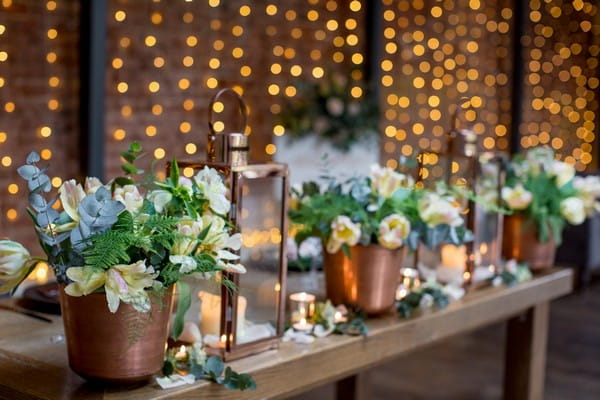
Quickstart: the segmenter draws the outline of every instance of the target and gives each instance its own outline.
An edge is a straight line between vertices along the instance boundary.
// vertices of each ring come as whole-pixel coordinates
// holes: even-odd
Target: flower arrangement
[[[459,245],[470,239],[470,232],[466,229],[461,213],[462,209],[457,198],[450,190],[440,187],[435,191],[416,187],[412,178],[391,168],[373,165],[368,177],[355,177],[341,183],[330,177],[325,177],[324,185],[320,186],[315,182],[304,183],[301,188],[293,188],[289,214],[291,219],[297,226],[296,241],[301,244],[307,237],[319,237],[324,245],[327,252],[332,254],[341,249],[349,255],[349,247],[361,244],[365,246],[374,243],[389,249],[397,249],[406,244],[413,250],[422,242],[429,247],[433,248],[443,242]]]
[[[47,261],[52,267],[59,283],[66,285],[65,292],[71,296],[83,296],[96,292],[104,292],[110,312],[116,312],[121,302],[132,305],[138,312],[148,312],[151,307],[150,294],[159,294],[172,285],[178,285],[179,305],[173,331],[175,337],[179,336],[183,327],[183,316],[190,303],[190,289],[181,278],[216,279],[221,271],[242,273],[246,270],[239,262],[239,257],[235,252],[241,248],[241,234],[232,232],[225,218],[231,205],[226,197],[227,189],[219,174],[214,169],[204,168],[191,179],[179,175],[177,161],[172,161],[169,176],[162,180],[149,173],[137,184],[133,178],[144,173],[133,165],[141,155],[141,145],[134,143],[121,155],[125,161],[122,165],[125,175],[104,184],[96,178],[88,177],[82,185],[73,179],[64,181],[57,196],[48,201],[44,194],[51,191],[50,179],[46,174],[47,167],[39,167],[40,157],[34,152],[28,156],[26,164],[17,171],[28,183],[30,205],[28,209],[46,259],[34,257],[20,244],[6,240],[0,241],[0,292],[7,292],[16,288],[39,260]],[[232,284],[228,281],[220,278],[221,284]]]
[[[587,217],[600,210],[600,202],[596,201],[600,194],[600,178],[595,176],[581,177],[576,177],[574,167],[556,159],[552,150],[545,147],[541,147],[530,150],[525,157],[517,156],[508,165],[507,182],[501,194],[505,206],[513,213],[524,216],[527,222],[536,226],[540,242],[547,242],[551,236],[558,245],[561,241],[562,231],[567,222],[574,225],[581,224]]]
[[[346,152],[356,143],[363,139],[378,134],[379,112],[377,102],[367,96],[365,88],[358,82],[349,82],[346,76],[332,74],[316,83],[306,83],[298,85],[298,95],[288,102],[279,116],[277,123],[283,125],[292,138],[301,138],[313,133],[321,138],[331,141],[334,147]],[[352,96],[352,90],[355,86],[364,94],[358,98]]]

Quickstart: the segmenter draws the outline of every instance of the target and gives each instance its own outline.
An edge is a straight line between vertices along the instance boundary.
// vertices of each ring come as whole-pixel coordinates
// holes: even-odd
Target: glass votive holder
[[[411,291],[419,287],[421,283],[419,278],[419,274],[418,270],[414,268],[410,268],[406,267],[401,269],[401,280],[397,288],[396,293],[396,300],[400,300],[407,296]]]
[[[304,292],[298,292],[290,294],[289,299],[290,308],[291,312],[291,318],[292,322],[297,322],[303,319],[307,319],[313,316],[315,309],[315,304],[316,296],[312,294]]]

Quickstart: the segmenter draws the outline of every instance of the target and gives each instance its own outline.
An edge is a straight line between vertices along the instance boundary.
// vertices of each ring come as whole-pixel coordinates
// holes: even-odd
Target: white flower
[[[551,176],[556,177],[556,183],[557,187],[562,187],[573,179],[575,175],[575,168],[571,165],[567,163],[557,160],[553,160],[548,167],[547,173]]]
[[[378,230],[379,235],[378,236],[379,243],[384,247],[390,249],[396,249],[400,247],[410,232],[410,228],[411,226],[409,221],[405,216],[398,214],[391,214],[383,219],[380,224]]]
[[[569,197],[560,202],[560,211],[563,216],[570,224],[575,225],[581,224],[585,219],[585,208],[583,200],[579,198],[575,197]]]
[[[181,255],[172,255],[168,258],[170,262],[175,265],[181,265],[179,270],[181,274],[186,274],[196,269],[197,265],[196,261],[193,257],[189,256]]]
[[[190,195],[193,193],[193,185],[192,180],[184,176],[179,176],[178,184],[182,187],[186,189]]]
[[[227,214],[230,209],[230,203],[226,196],[227,194],[227,189],[221,177],[216,170],[205,166],[194,178],[194,180],[204,195],[209,201],[210,208],[215,212],[222,215]]]
[[[103,186],[103,185],[99,179],[95,177],[86,177],[84,185],[85,193],[88,194],[94,194],[99,188]]]
[[[124,186],[115,188],[113,195],[114,200],[121,202],[130,213],[135,214],[141,209],[144,200],[138,189],[135,185],[126,185]]]
[[[298,246],[295,240],[296,239],[292,237],[288,237],[286,243],[286,255],[288,260],[294,261],[298,259]]]
[[[525,161],[523,167],[528,170],[529,173],[536,175],[540,173],[542,169],[547,171],[551,166],[551,165],[554,160],[554,154],[553,150],[547,147],[539,147],[531,149],[527,152]]]
[[[600,177],[596,176],[588,176],[586,177],[575,177],[573,181],[573,187],[578,191],[578,196],[582,199],[584,203],[586,216],[591,216],[595,213],[600,211],[600,202],[597,201],[600,196]]]
[[[298,256],[305,258],[314,258],[318,257],[321,253],[322,249],[321,240],[316,237],[311,237],[306,239],[302,242],[298,248]]]
[[[197,342],[194,342],[188,353],[189,356],[194,363],[198,365],[204,365],[207,359],[207,355],[203,348],[203,344],[202,344],[201,340]],[[196,326],[197,328],[197,325],[193,325]],[[199,330],[198,333],[199,335]]]
[[[202,222],[204,227],[210,226],[209,230],[203,242],[204,245],[207,245],[215,250],[215,251],[219,249],[224,248],[226,242],[229,237],[226,228],[224,219],[218,215],[214,215],[209,213],[202,216]]]
[[[528,191],[524,188],[522,184],[518,184],[513,188],[507,187],[503,187],[501,192],[502,198],[511,209],[516,210],[523,210],[528,207],[531,202],[533,198],[532,193]]]
[[[71,178],[71,180],[64,181],[59,190],[61,205],[62,203],[63,208],[72,220],[77,222],[79,221],[78,206],[83,199],[86,195],[86,194],[80,184],[77,184],[75,180]]]
[[[421,219],[430,227],[442,224],[446,224],[455,227],[462,225],[464,221],[460,214],[460,208],[452,197],[446,196],[442,196],[436,193],[428,193],[418,201],[418,209]]]
[[[406,188],[414,185],[414,180],[410,176],[403,174],[397,172],[391,168],[387,167],[383,167],[376,164],[372,164],[370,174],[371,186],[374,191],[378,193],[384,198],[388,198],[392,196],[397,189],[404,187]]]
[[[89,294],[103,286],[105,291],[109,309],[110,312],[115,313],[118,309],[120,301],[131,304],[137,311],[146,312],[150,310],[151,305],[150,300],[145,288],[151,287],[156,283],[155,279],[158,275],[152,267],[146,267],[145,260],[141,260],[129,265],[116,265],[105,271],[100,269],[88,266],[82,267],[69,267],[66,272],[67,276],[72,282],[65,288],[65,292],[69,295],[74,296],[81,296]]]
[[[152,202],[157,213],[162,213],[166,206],[172,199],[172,194],[165,190],[158,189],[153,191],[148,194],[148,199]]]
[[[20,283],[25,277],[29,270],[28,265],[30,258],[29,252],[19,243],[7,240],[0,240],[0,293],[5,293],[10,291]]]
[[[201,232],[204,226],[202,220],[195,220],[189,217],[183,217],[177,225],[177,231],[180,235],[184,235],[187,237],[180,237],[175,240],[171,253],[175,255],[189,255],[196,247],[198,243],[197,238]]]
[[[349,217],[342,215],[337,217],[332,221],[331,226],[332,231],[327,246],[327,251],[332,254],[335,253],[345,244],[349,246],[353,246],[357,244],[361,235],[361,231],[360,224],[353,223]]]
[[[326,108],[330,115],[335,116],[333,117],[338,117],[342,115],[344,110],[344,104],[342,100],[336,97],[330,97],[326,102]]]

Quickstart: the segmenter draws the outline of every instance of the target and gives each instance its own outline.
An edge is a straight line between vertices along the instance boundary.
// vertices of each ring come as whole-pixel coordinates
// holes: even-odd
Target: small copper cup
[[[85,379],[104,383],[119,384],[127,384],[146,381],[161,370],[164,361],[165,345],[169,331],[169,324],[172,308],[173,286],[167,289],[160,300],[151,295],[152,303],[151,312],[140,313],[127,304],[121,303],[116,313],[109,312],[105,293],[99,292],[79,297],[70,296],[64,293],[64,285],[61,285],[60,291],[61,299],[61,307],[67,343],[69,363],[72,370]]]
[[[324,249],[324,263],[327,297],[335,304],[341,304],[357,307],[371,315],[384,313],[392,307],[395,301],[395,293],[398,283],[404,256],[404,248],[393,250],[387,249],[378,245],[373,244],[368,246],[357,245],[350,247],[350,258],[341,250],[331,255]]]
[[[517,215],[506,216],[504,220],[503,243],[502,248],[503,258],[508,259],[515,259],[519,262],[527,263],[532,270],[539,270],[553,266],[557,247],[550,229],[550,237],[548,241],[543,243],[538,240],[538,231],[534,223],[526,223],[523,216]]]

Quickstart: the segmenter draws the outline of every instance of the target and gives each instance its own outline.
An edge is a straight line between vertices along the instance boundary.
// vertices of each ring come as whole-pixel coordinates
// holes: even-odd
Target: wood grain
[[[539,400],[543,398],[546,361],[546,354],[549,314],[550,305],[546,302],[532,307],[524,313],[509,320],[507,325],[506,348],[504,394],[505,400]]]
[[[0,350],[25,357],[26,361],[8,356],[0,358],[0,393],[22,393],[36,399],[144,399],[250,399],[283,398],[326,383],[342,379],[413,350],[494,322],[507,319],[537,305],[569,293],[573,287],[571,270],[553,269],[537,276],[531,281],[512,288],[487,288],[468,293],[463,299],[450,305],[446,309],[429,313],[407,320],[400,320],[393,314],[369,321],[369,337],[330,336],[307,346],[285,343],[278,349],[232,362],[231,367],[238,371],[251,373],[257,381],[258,390],[249,392],[231,392],[205,381],[169,390],[162,390],[154,383],[139,387],[125,388],[98,388],[84,382],[69,370],[64,343],[51,345],[48,338],[62,332],[62,325],[58,317],[53,324],[42,323],[18,314],[0,311],[4,328],[0,334]],[[14,378],[20,373],[28,377],[21,379]],[[17,371],[8,375],[5,371]]]

